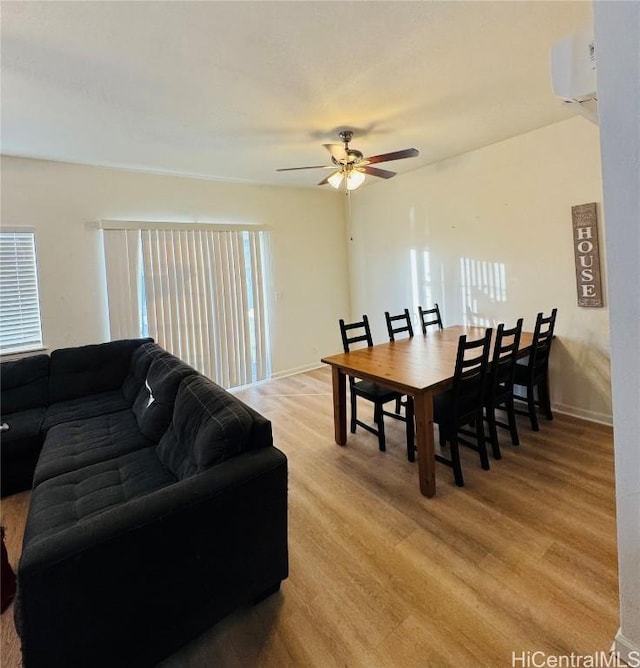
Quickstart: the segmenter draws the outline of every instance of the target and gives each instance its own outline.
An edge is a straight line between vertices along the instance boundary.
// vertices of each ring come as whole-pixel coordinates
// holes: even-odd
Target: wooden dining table
[[[443,329],[391,342],[380,344],[322,358],[322,362],[331,366],[333,398],[335,441],[342,446],[347,443],[346,398],[346,377],[351,376],[366,380],[413,397],[416,423],[416,442],[420,493],[428,497],[435,496],[435,457],[433,419],[433,397],[451,386],[454,373],[458,344],[461,335],[466,335],[468,340],[481,339],[487,328],[474,326],[451,326]],[[525,356],[530,352],[533,336],[532,332],[522,332],[518,356]],[[495,328],[493,335],[495,341]]]

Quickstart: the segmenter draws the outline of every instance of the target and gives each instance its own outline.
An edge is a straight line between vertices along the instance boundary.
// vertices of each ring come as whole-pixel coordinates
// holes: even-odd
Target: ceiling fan
[[[321,165],[278,169],[275,171],[291,171],[309,169],[332,169],[336,171],[319,182],[318,185],[324,185],[328,183],[338,190],[344,179],[347,191],[356,189],[363,183],[367,174],[373,176],[388,179],[396,175],[396,172],[372,167],[372,164],[419,156],[419,150],[412,148],[374,156],[364,157],[362,152],[350,148],[349,144],[353,136],[353,131],[345,130],[338,133],[343,144],[324,144],[331,156],[332,165]]]

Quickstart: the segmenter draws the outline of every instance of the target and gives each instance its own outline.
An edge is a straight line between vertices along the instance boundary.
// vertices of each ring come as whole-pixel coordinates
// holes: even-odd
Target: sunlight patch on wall
[[[460,262],[461,285],[464,325],[491,326],[494,321],[481,314],[486,313],[488,305],[507,301],[506,280],[506,269],[504,263],[493,262],[462,257]]]
[[[410,249],[410,256],[411,285],[412,295],[412,301],[413,313],[417,314],[419,305],[428,308],[432,308],[432,281],[429,251],[425,251],[419,252],[415,249]]]

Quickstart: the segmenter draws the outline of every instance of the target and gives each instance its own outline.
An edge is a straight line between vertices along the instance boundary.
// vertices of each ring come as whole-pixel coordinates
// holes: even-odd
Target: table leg
[[[345,445],[347,440],[346,417],[346,375],[339,369],[332,366],[332,379],[333,399],[335,442],[340,445]]]
[[[414,402],[416,426],[416,440],[420,491],[424,496],[431,497],[435,496],[435,458],[433,424],[433,394],[429,391],[414,395]]]

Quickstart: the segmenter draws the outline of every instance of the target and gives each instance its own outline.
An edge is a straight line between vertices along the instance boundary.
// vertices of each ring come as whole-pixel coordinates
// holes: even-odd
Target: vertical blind
[[[5,353],[21,352],[43,347],[42,336],[35,247],[35,234],[32,230],[4,231],[0,231],[0,352]]]
[[[145,229],[137,230],[105,229],[104,233],[111,334],[113,338],[146,335],[151,336],[161,345],[225,387],[234,387],[267,378],[270,372],[266,305],[264,295],[264,232],[251,230],[181,229]]]
[[[109,310],[110,332],[112,339],[136,338],[142,336],[140,301],[140,230],[105,230],[104,234],[108,305]]]

